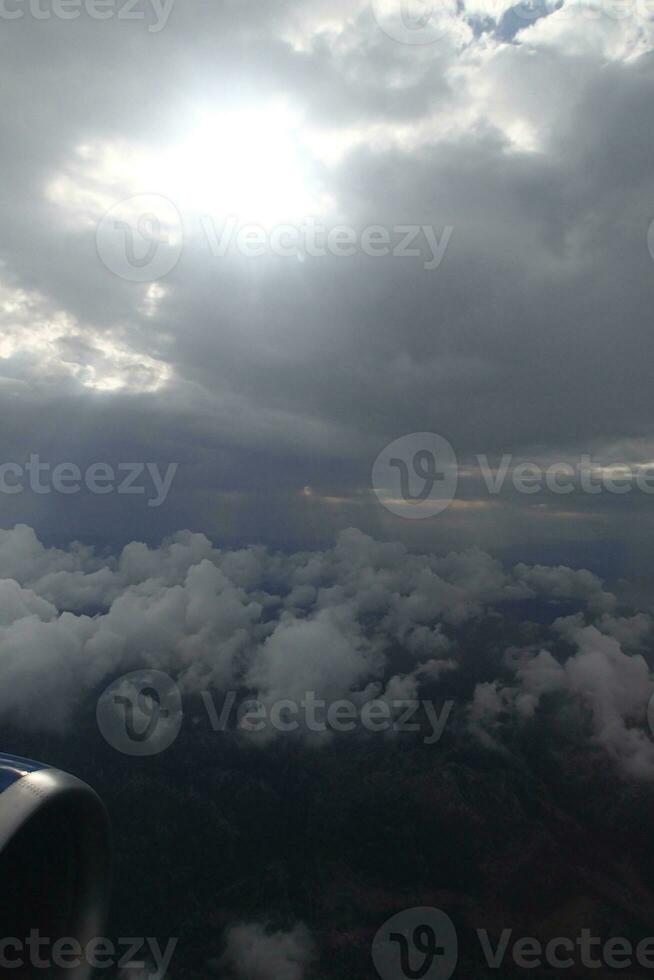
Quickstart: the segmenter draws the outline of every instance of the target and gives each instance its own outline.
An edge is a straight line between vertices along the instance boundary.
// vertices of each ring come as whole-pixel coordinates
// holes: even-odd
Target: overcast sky
[[[174,479],[156,507],[147,469],[137,480],[147,493],[1,493],[0,525],[26,522],[47,542],[83,541],[116,545],[190,528],[228,545],[253,542],[291,548],[325,546],[349,526],[423,550],[475,545],[526,560],[559,560],[636,580],[648,572],[654,499],[630,482],[627,493],[519,493],[509,484],[492,496],[480,476],[477,456],[486,456],[494,473],[504,454],[546,466],[591,456],[595,474],[616,466],[645,467],[654,457],[652,384],[654,273],[654,173],[651,162],[654,25],[646,7],[566,2],[530,10],[496,0],[430,6],[353,0],[140,3],[54,7],[46,0],[5,0],[0,17],[2,142],[0,281],[0,431],[3,461],[23,465],[32,453],[52,466],[69,461],[84,473],[94,464],[154,463]],[[460,465],[457,497],[447,510],[418,521],[383,507],[374,492],[373,463],[388,444],[413,433],[435,433],[448,440]],[[261,227],[246,241],[237,230],[250,223]],[[320,247],[330,229],[337,245]]]

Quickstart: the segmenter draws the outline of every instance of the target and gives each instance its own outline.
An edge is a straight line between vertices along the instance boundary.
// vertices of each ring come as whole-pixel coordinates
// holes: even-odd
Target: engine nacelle
[[[108,816],[100,799],[90,787],[75,777],[43,764],[0,754],[0,941],[3,955],[14,964],[10,973],[3,969],[1,973],[22,980],[46,976],[53,979],[88,980],[93,972],[83,955],[78,966],[35,968],[29,956],[17,952],[19,944],[24,944],[35,934],[48,940],[50,950],[57,939],[73,940],[84,950],[91,941],[104,935],[110,876],[110,845]]]

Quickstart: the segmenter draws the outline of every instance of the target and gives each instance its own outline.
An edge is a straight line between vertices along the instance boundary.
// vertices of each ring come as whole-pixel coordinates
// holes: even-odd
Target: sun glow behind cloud
[[[322,211],[327,201],[311,171],[311,164],[299,118],[282,102],[266,107],[200,111],[178,144],[172,146],[164,157],[161,168],[165,185],[182,208],[219,214],[233,213],[245,220],[267,225],[300,220],[304,215]]]
[[[183,214],[237,215],[241,220],[269,227],[279,223],[296,222],[307,216],[323,213],[333,202],[322,186],[309,133],[296,113],[282,101],[263,105],[222,108],[198,108],[189,113],[188,121],[159,146],[109,142],[81,144],[63,171],[54,176],[46,189],[47,197],[66,212],[66,223],[87,227],[120,200],[138,194],[160,194],[168,197]]]

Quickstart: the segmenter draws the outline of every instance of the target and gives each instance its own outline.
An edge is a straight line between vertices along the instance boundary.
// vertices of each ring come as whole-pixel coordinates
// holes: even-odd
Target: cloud
[[[526,21],[506,39],[507,3],[461,3],[449,13],[448,30],[431,45],[401,44],[383,31],[368,3],[291,5],[273,2],[209,7],[194,0],[176,6],[164,30],[152,35],[144,22],[24,19],[5,23],[11,42],[0,72],[3,89],[3,248],[0,257],[0,440],[9,461],[47,446],[53,461],[122,460],[180,461],[180,479],[166,507],[149,514],[133,499],[6,499],[4,522],[28,522],[49,540],[96,537],[115,549],[141,534],[152,542],[187,525],[236,544],[254,540],[285,548],[320,548],[350,524],[415,545],[408,522],[389,521],[370,500],[370,467],[381,448],[402,433],[436,430],[448,438],[464,462],[471,452],[537,451],[550,460],[592,446],[624,454],[652,428],[647,351],[654,277],[646,240],[653,185],[646,135],[651,114],[652,38],[646,17],[614,17],[598,6],[569,3]],[[327,223],[392,227],[414,223],[455,228],[441,267],[429,273],[410,258],[253,259],[212,256],[200,218],[211,211],[219,232],[226,216],[207,177],[207,152],[189,157],[181,187],[165,177],[199,128],[209,155],[238,154],[239,136],[211,130],[208,118],[268,119],[270,107],[283,104],[298,121],[295,133],[305,181],[329,201]],[[429,549],[559,544],[628,539],[644,573],[648,570],[649,534],[630,530],[640,501],[570,498],[565,513],[540,511],[521,500],[501,500],[501,506],[453,509],[420,531]],[[95,225],[108,206],[134,193],[184,196],[203,189],[207,200],[183,209],[185,248],[177,268],[160,284],[126,282],[105,268],[96,249]],[[266,186],[276,155],[261,148],[259,184]],[[620,398],[605,397],[615,387],[616,341],[620,366]],[[197,50],[197,35],[213,39],[210,59]],[[617,576],[629,563],[617,550],[610,557]],[[298,499],[306,484],[315,488],[311,501]],[[470,499],[485,500],[478,486]]]
[[[298,704],[309,694],[328,703],[345,698],[359,705],[375,696],[387,700],[432,696],[463,698],[469,729],[489,747],[507,747],[507,723],[548,719],[552,695],[572,702],[589,722],[589,744],[602,747],[627,774],[654,777],[654,745],[646,731],[646,709],[654,683],[643,653],[652,634],[652,616],[643,612],[626,613],[598,577],[582,569],[524,565],[506,568],[479,549],[443,556],[410,553],[404,545],[376,540],[353,528],[341,533],[332,549],[284,554],[260,547],[232,550],[217,549],[204,535],[181,532],[154,548],[133,541],[116,556],[100,555],[77,543],[67,549],[45,548],[29,527],[0,531],[0,720],[33,730],[65,731],[79,710],[116,676],[146,665],[172,674],[186,696],[205,691],[240,691],[270,707],[287,698]],[[516,645],[515,638],[534,631],[533,610],[540,619],[540,645]],[[475,630],[489,630],[492,623],[492,642],[476,641],[474,657],[466,653]],[[273,728],[257,740],[263,745],[281,734]],[[497,643],[503,644],[503,656],[497,660]],[[496,636],[498,622],[503,624],[502,639]]]
[[[472,730],[486,746],[502,746],[495,738],[508,718],[533,719],[547,695],[559,694],[572,701],[580,711],[589,714],[591,741],[604,749],[625,773],[640,778],[654,779],[654,742],[647,726],[648,701],[654,694],[654,677],[642,654],[626,654],[617,639],[599,630],[596,625],[585,625],[581,614],[556,620],[552,628],[576,649],[573,655],[558,659],[546,648],[535,654],[530,651],[512,651],[508,661],[514,672],[514,683],[484,682],[476,687],[469,715]],[[638,627],[652,631],[651,619],[638,616]]]
[[[313,942],[307,928],[299,924],[289,931],[275,931],[257,923],[234,925],[227,933],[226,941],[227,947],[222,961],[238,980],[303,980],[314,955]]]
[[[586,570],[574,570],[563,567],[549,567],[537,566],[529,568],[520,563],[516,568],[516,575],[536,594],[544,594],[559,598],[566,598],[586,600],[593,611],[600,612],[609,612],[613,610],[616,601],[614,596],[603,589],[599,578]]]

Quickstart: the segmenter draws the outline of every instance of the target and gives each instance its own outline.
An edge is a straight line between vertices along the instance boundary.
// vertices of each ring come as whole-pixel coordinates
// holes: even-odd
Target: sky
[[[73,733],[89,706],[138,671],[163,673],[190,706],[203,694],[251,693],[264,710],[314,694],[328,703],[392,706],[435,692],[455,709],[446,736],[511,759],[517,733],[559,746],[559,736],[608,762],[627,784],[654,780],[653,546],[654,542],[654,337],[653,0],[301,0],[0,0],[0,722],[46,738]],[[302,980],[315,954],[314,939],[300,922],[291,932],[271,933],[254,921],[228,930],[223,960],[236,976]],[[251,736],[264,749],[282,735],[271,727]],[[320,749],[314,731],[301,729],[297,737]]]
[[[419,551],[480,547],[517,561],[560,561],[647,588],[653,526],[647,473],[654,458],[651,399],[654,182],[650,153],[653,22],[647,3],[572,2],[512,7],[505,0],[368,2],[129,2],[5,0],[2,9],[2,101],[0,293],[0,443],[3,448],[0,526],[30,525],[47,544],[64,546],[74,539],[115,550],[135,539],[154,544],[185,528],[226,545],[263,544],[286,550],[329,547],[348,526]],[[436,436],[459,476],[450,504],[437,512],[396,492],[403,458],[414,498],[427,484],[415,463]],[[566,466],[577,474],[569,493],[515,485],[514,467],[525,460],[542,468]],[[69,463],[67,493],[52,486],[52,470]],[[576,477],[584,465],[600,491],[586,491]],[[619,492],[601,481],[626,474]],[[506,477],[495,493],[487,486],[503,469]]]

